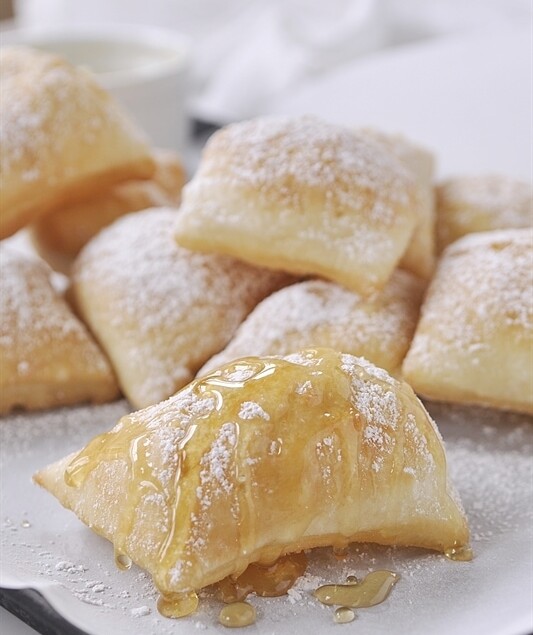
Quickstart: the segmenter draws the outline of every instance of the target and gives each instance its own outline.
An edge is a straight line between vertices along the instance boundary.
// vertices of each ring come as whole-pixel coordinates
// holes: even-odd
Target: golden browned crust
[[[31,410],[56,407],[86,401],[97,403],[109,401],[118,396],[117,384],[108,362],[84,326],[74,315],[64,300],[53,288],[50,281],[50,271],[44,263],[23,256],[5,247],[0,247],[0,263],[2,271],[0,286],[1,295],[0,314],[0,413],[4,414],[17,407]]]
[[[181,191],[185,182],[185,171],[178,154],[168,150],[157,150],[153,153],[156,169],[151,179],[126,181],[102,192],[98,192],[88,200],[77,204],[68,205],[40,218],[31,227],[31,234],[32,241],[39,254],[56,270],[68,273],[73,260],[85,244],[101,230],[125,214],[153,207],[178,206],[181,198]]]
[[[365,298],[332,282],[323,280],[309,280],[286,287],[268,297],[257,306],[239,328],[232,340],[224,350],[208,361],[199,372],[199,376],[217,367],[240,357],[256,355],[283,355],[306,347],[326,347],[363,357],[394,375],[399,377],[402,361],[409,347],[416,327],[424,286],[421,280],[406,271],[397,270],[382,291]]]
[[[163,593],[196,590],[243,571],[250,563],[271,561],[282,554],[325,545],[341,546],[353,541],[368,541],[382,544],[420,546],[442,551],[468,543],[469,532],[466,520],[449,482],[445,454],[438,431],[411,388],[364,360],[321,348],[278,358],[245,358],[194,382],[169,400],[123,418],[110,433],[91,442],[78,457],[70,456],[39,472],[34,478],[96,531],[113,542],[118,553],[125,553],[150,573]],[[69,487],[64,477],[67,467]]]
[[[262,298],[293,280],[285,274],[256,268],[229,257],[194,253],[178,246],[173,239],[172,228],[178,211],[159,207],[122,217],[89,242],[80,254],[73,268],[72,296],[79,312],[111,359],[124,393],[135,406],[143,407],[168,397],[192,379],[200,366],[226,345],[240,323]]]
[[[417,187],[417,195],[416,206],[418,222],[406,252],[399,263],[401,267],[425,279],[430,279],[435,269],[436,259],[436,221],[434,183],[434,166],[435,162],[433,154],[426,149],[415,144],[401,135],[388,134],[374,129],[363,129],[361,132],[370,136],[383,144],[412,174]]]
[[[482,175],[478,176],[466,176],[451,178],[441,183],[436,189],[437,215],[437,240],[439,253],[456,240],[469,233],[505,229],[531,227],[533,223],[533,201],[531,184],[501,175]]]
[[[421,318],[403,365],[403,375],[419,394],[436,400],[475,404],[529,413],[533,412],[533,304],[532,283],[533,237],[530,229],[517,229],[471,234],[455,242],[445,250],[427,293],[421,312]]]
[[[366,295],[383,287],[406,249],[416,225],[416,187],[411,175],[390,152],[367,135],[360,135],[349,129],[329,124],[312,117],[267,117],[231,125],[212,136],[205,150],[197,174],[184,189],[181,212],[176,224],[176,238],[181,245],[194,250],[232,255],[254,264],[298,274],[315,274],[326,277]]]

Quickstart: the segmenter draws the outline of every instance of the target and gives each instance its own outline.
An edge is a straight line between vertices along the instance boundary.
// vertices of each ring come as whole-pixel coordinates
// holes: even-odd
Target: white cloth
[[[532,19],[530,0],[376,0],[112,0],[92,0],[88,3],[69,0],[17,0],[19,26],[74,25],[115,22],[156,25],[178,30],[189,35],[193,43],[193,114],[218,121],[247,117],[269,109],[264,106],[314,77],[380,49],[457,31]]]

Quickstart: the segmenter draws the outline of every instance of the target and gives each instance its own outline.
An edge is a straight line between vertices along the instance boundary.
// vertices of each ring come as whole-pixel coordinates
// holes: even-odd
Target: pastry
[[[124,214],[152,207],[169,206],[179,206],[182,188],[185,181],[185,172],[180,159],[174,152],[167,150],[155,150],[154,155],[156,169],[151,179],[129,181],[116,185],[85,202],[69,205],[44,216],[31,226],[31,237],[36,250],[54,269],[67,273],[75,257],[86,243],[102,229]]]
[[[389,151],[400,160],[405,167],[411,171],[417,186],[417,202],[418,222],[406,252],[402,258],[399,266],[408,270],[425,279],[430,278],[434,270],[436,261],[435,197],[433,181],[434,175],[434,157],[429,151],[411,142],[400,135],[387,134],[373,129],[363,129],[360,133],[370,135],[371,137],[384,144]]]
[[[426,296],[412,344],[403,364],[403,375],[420,395],[436,400],[476,404],[528,413],[533,413],[533,281],[532,274],[533,252],[533,237],[531,229],[517,229],[471,234],[455,242],[445,250]]]
[[[267,117],[230,125],[213,135],[206,146],[197,174],[183,190],[183,202],[176,224],[176,238],[181,245],[189,249],[232,255],[254,264],[299,274],[315,274],[335,281],[366,296],[383,287],[406,249],[416,225],[416,186],[411,175],[382,144],[365,135],[308,116],[291,118]]]
[[[508,177],[493,175],[450,178],[436,188],[437,212],[437,235],[438,249],[441,253],[447,245],[469,233],[503,229],[531,227],[533,223],[533,204],[531,184]]]
[[[56,407],[87,401],[98,403],[112,400],[118,396],[117,384],[108,362],[81,322],[76,318],[65,301],[54,289],[50,280],[51,271],[43,262],[25,256],[3,245],[0,248],[0,262],[2,274],[0,282],[0,414],[5,414],[18,407],[30,410]]]
[[[312,280],[301,282],[284,288],[262,301],[252,312],[239,328],[234,337],[225,349],[210,360],[199,372],[198,376],[234,359],[246,356],[284,354],[307,347],[328,347],[364,357],[394,375],[399,375],[401,364],[410,344],[416,326],[423,288],[421,281],[407,272],[398,270],[394,273],[384,289],[366,299],[330,281]]]
[[[113,542],[119,564],[130,558],[150,573],[160,591],[173,599],[231,576],[239,575],[253,562],[271,562],[283,554],[326,545],[342,546],[355,541],[374,542],[385,545],[412,545],[441,551],[466,544],[469,534],[466,519],[448,481],[446,458],[438,430],[409,386],[362,359],[320,348],[277,358],[248,358],[234,362],[194,382],[168,400],[122,418],[114,429],[92,440],[81,452],[72,454],[36,474],[35,479],[96,532]]]
[[[173,239],[172,232],[177,210],[158,208],[135,213],[123,217],[104,230],[83,248],[73,267],[71,296],[77,309],[110,358],[124,393],[135,407],[142,407],[161,401],[189,382],[203,363],[227,344],[239,324],[261,299],[290,280],[286,274],[258,269],[228,257],[194,253],[178,246]]]
[[[0,52],[0,81],[2,88],[0,119],[0,187],[2,194],[0,217],[0,238],[7,237],[45,213],[75,201],[83,200],[116,183],[128,179],[150,177],[155,167],[144,139],[109,94],[100,88],[89,72],[72,66],[56,55],[21,47],[5,47]]]

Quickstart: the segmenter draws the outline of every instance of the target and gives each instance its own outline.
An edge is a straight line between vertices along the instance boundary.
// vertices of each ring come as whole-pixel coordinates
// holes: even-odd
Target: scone
[[[411,389],[363,359],[321,348],[278,358],[245,358],[195,381],[167,401],[126,416],[111,431],[95,438],[83,449],[40,471],[34,478],[95,531],[113,542],[119,563],[129,557],[151,574],[162,594],[185,594],[244,571],[252,562],[271,562],[283,554],[326,545],[342,546],[357,541],[416,546],[442,551],[467,544],[469,533],[466,520],[449,482],[445,453],[438,430]]]
[[[116,183],[128,179],[150,177],[155,167],[145,140],[111,96],[100,87],[89,72],[72,66],[56,55],[21,47],[7,47],[0,50],[0,82],[2,87],[0,105],[0,188],[2,193],[0,215],[0,238],[7,237],[47,212],[75,201],[83,200]]]
[[[102,229],[118,218],[128,213],[152,207],[171,206],[180,205],[181,191],[185,182],[185,172],[180,158],[171,150],[157,150],[153,152],[156,169],[151,179],[126,181],[96,195],[88,201],[68,205],[41,218],[31,226],[31,239],[38,253],[56,270],[68,273],[73,260],[84,245]]]
[[[433,273],[436,262],[436,243],[434,177],[434,158],[432,153],[426,149],[417,145],[400,135],[389,134],[373,129],[363,129],[360,133],[370,135],[371,137],[384,144],[389,151],[400,160],[405,167],[410,170],[417,185],[417,202],[416,207],[418,218],[418,222],[406,252],[402,258],[399,266],[425,279],[430,278]]]
[[[105,229],[83,248],[73,267],[71,296],[77,309],[110,358],[124,393],[135,407],[143,407],[167,398],[191,380],[200,366],[228,343],[237,327],[260,300],[291,280],[286,274],[256,268],[227,257],[194,253],[178,246],[173,239],[172,231],[176,215],[175,209],[158,208],[127,215]]]
[[[44,263],[27,257],[2,245],[0,249],[0,265],[2,273],[0,283],[0,414],[5,414],[17,407],[29,410],[57,407],[87,401],[97,403],[109,401],[118,396],[118,386],[108,362],[81,322],[77,319],[65,301],[55,290],[50,281],[51,270]]]
[[[254,264],[298,274],[315,274],[335,281],[366,296],[383,287],[407,248],[417,222],[416,186],[409,171],[380,143],[366,135],[307,116],[294,118],[267,117],[230,125],[213,135],[205,148],[197,174],[184,189],[182,206],[176,224],[176,239],[184,248],[231,255]]]
[[[457,241],[445,250],[429,288],[421,312],[421,318],[410,349],[403,364],[403,376],[419,394],[432,399],[451,402],[476,404],[528,413],[533,413],[533,237],[530,229],[516,229],[472,234]]]
[[[437,211],[437,232],[438,249],[441,253],[447,245],[469,233],[503,229],[533,227],[533,202],[532,185],[512,178],[499,175],[484,175],[482,176],[468,176],[452,178],[440,184],[436,189]]]
[[[312,280],[301,282],[284,288],[265,299],[257,306],[239,328],[234,337],[224,350],[207,362],[199,372],[199,376],[235,359],[246,356],[287,354],[295,350],[312,347],[326,347],[364,357],[394,375],[399,375],[403,359],[408,349],[416,326],[423,289],[423,283],[410,273],[397,270],[382,291],[365,298],[330,281]]]

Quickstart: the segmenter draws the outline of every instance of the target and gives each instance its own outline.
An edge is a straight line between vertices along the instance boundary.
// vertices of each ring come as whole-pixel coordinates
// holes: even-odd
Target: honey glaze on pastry
[[[303,117],[265,117],[230,125],[213,135],[206,146],[197,173],[183,191],[183,202],[176,224],[176,238],[179,244],[190,249],[232,255],[254,264],[299,274],[315,274],[332,280],[365,295],[383,287],[405,251],[417,224],[416,186],[411,173],[380,143],[366,135],[307,116]]]
[[[467,544],[469,534],[465,518],[448,480],[444,449],[436,427],[408,385],[397,381],[365,360],[326,349],[310,350],[280,358],[243,358],[193,382],[165,402],[122,418],[114,429],[93,439],[84,449],[39,472],[34,478],[90,527],[113,542],[117,556],[125,555],[149,571],[167,603],[185,613],[196,608],[196,591],[227,577],[238,577],[253,563],[268,565],[281,556],[317,546],[343,546],[355,540],[389,545],[413,545],[442,551]]]
[[[531,229],[515,229],[471,234],[455,242],[445,250],[427,293],[421,312],[421,318],[403,365],[403,375],[418,393],[432,399],[450,402],[473,404],[533,414],[533,289],[532,285],[533,235]]]
[[[111,96],[99,86],[92,75],[83,69],[74,67],[56,55],[23,47],[5,47],[0,52],[0,81],[2,88],[0,120],[0,188],[2,192],[0,215],[0,238],[7,237],[45,213],[69,203],[92,197],[94,192],[128,179],[149,177],[155,168],[145,139]]]
[[[31,237],[33,244],[40,256],[56,270],[68,273],[74,259],[85,244],[101,230],[125,214],[153,207],[176,206],[180,203],[182,188],[185,182],[185,172],[180,159],[174,152],[167,150],[154,150],[153,155],[156,169],[151,179],[126,181],[104,191],[97,191],[89,200],[66,206],[44,216],[31,226]]]
[[[94,238],[81,252],[73,268],[71,295],[78,310],[110,358],[124,393],[135,407],[144,407],[167,398],[190,381],[203,363],[226,345],[238,326],[259,301],[293,279],[285,274],[257,268],[229,257],[191,252],[177,245],[173,239],[172,230],[177,213],[173,208],[157,208],[134,213],[121,218]]]
[[[51,271],[44,263],[20,254],[14,250],[1,245],[0,250],[1,281],[0,287],[0,414],[5,414],[17,407],[30,410],[54,407],[88,401],[97,403],[113,400],[118,394],[118,386],[108,362],[84,326],[75,316],[65,301],[53,287],[50,280]]]
[[[470,233],[504,229],[523,228],[531,227],[533,222],[533,202],[531,184],[501,175],[481,175],[450,178],[442,183],[436,188],[437,202],[437,237],[439,253],[443,251],[446,246],[465,235]]]
[[[239,328],[234,337],[225,349],[207,362],[199,372],[199,376],[225,363],[242,356],[285,354],[307,347],[328,347],[365,358],[396,376],[400,375],[401,364],[409,346],[416,327],[423,289],[423,284],[419,279],[407,272],[396,270],[383,290],[365,298],[330,281],[310,280],[291,285],[269,296],[256,307]]]

